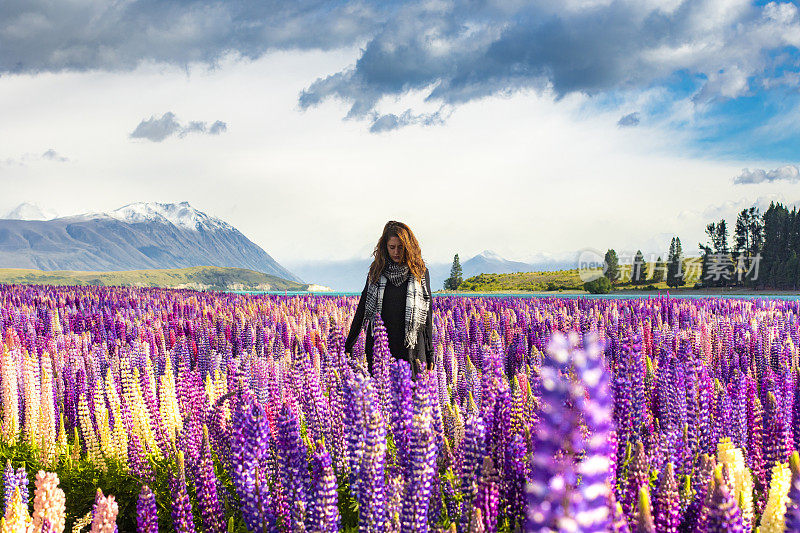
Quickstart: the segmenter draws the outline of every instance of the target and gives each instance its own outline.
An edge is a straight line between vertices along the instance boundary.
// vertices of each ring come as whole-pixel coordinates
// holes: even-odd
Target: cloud
[[[227,123],[217,120],[208,128],[206,122],[196,121],[190,121],[187,125],[183,126],[177,121],[174,113],[170,112],[166,112],[159,118],[152,116],[148,119],[142,120],[130,135],[131,138],[142,139],[146,139],[155,142],[160,142],[173,135],[183,138],[190,133],[205,133],[213,135],[217,135],[227,131]]]
[[[40,161],[49,161],[61,163],[69,162],[70,159],[62,155],[53,149],[51,148],[40,154],[26,153],[18,157],[13,157],[0,160],[0,165],[5,166],[26,166],[28,163]]]
[[[409,109],[398,115],[392,113],[383,115],[375,114],[372,120],[372,124],[370,128],[370,132],[377,133],[389,131],[413,124],[428,126],[442,124],[448,114],[444,108],[441,108],[435,112],[429,113],[415,114]]]
[[[745,96],[772,76],[775,71],[797,71],[797,48],[800,44],[800,17],[794,4],[773,2],[761,7],[742,0],[687,0],[666,8],[663,3],[634,0],[612,0],[608,2],[532,2],[513,4],[450,2],[420,2],[403,9],[379,29],[353,66],[314,81],[300,95],[299,104],[304,109],[333,98],[351,104],[346,118],[361,118],[373,121],[381,100],[432,87],[425,93],[425,102],[456,105],[489,96],[529,90],[551,92],[556,99],[575,92],[593,96],[676,86],[675,94],[688,90],[696,105]],[[791,50],[782,56],[773,52]]]
[[[383,101],[421,90],[427,104],[452,107],[492,95],[507,95],[522,91],[549,91],[558,99],[568,94],[607,95],[665,87],[696,106],[743,97],[757,90],[788,90],[784,83],[799,71],[800,21],[797,4],[783,0],[764,3],[747,0],[603,0],[479,2],[471,0],[419,0],[400,3],[371,0],[345,2],[310,0],[265,3],[254,0],[219,2],[214,0],[93,2],[10,0],[0,3],[0,73],[56,72],[66,70],[131,70],[144,60],[185,66],[197,62],[215,66],[227,53],[253,59],[275,50],[330,50],[356,46],[362,51],[352,65],[311,82],[300,92],[299,105],[304,110],[334,98],[350,105],[345,118],[367,120],[374,133],[421,122],[410,118],[425,115],[420,109],[409,109],[409,119],[380,110]]]
[[[755,169],[751,170],[747,168],[743,169],[741,173],[733,179],[733,184],[749,184],[770,183],[780,181],[787,181],[795,183],[800,181],[800,168],[795,165],[785,165],[771,170],[759,169]]]
[[[631,127],[639,125],[640,121],[640,117],[638,112],[634,112],[629,114],[622,116],[616,124],[620,127]]]
[[[42,153],[40,157],[47,160],[59,162],[66,162],[70,160],[63,156],[51,148]]]

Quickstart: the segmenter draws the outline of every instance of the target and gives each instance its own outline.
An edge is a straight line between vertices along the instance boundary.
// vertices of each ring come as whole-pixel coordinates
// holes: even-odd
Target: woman
[[[386,329],[390,353],[396,358],[410,361],[414,378],[423,369],[432,369],[434,362],[433,350],[430,276],[422,258],[419,244],[410,228],[402,222],[388,221],[373,253],[374,259],[371,265],[345,345],[345,352],[350,355],[361,330],[366,329],[365,351],[369,370],[372,374],[375,319],[379,313]]]

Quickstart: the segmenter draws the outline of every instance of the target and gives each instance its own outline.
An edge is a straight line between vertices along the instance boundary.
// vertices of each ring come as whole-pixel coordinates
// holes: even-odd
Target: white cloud
[[[526,92],[506,97],[490,97],[467,103],[441,127],[411,126],[379,135],[369,134],[359,122],[339,120],[347,106],[333,102],[307,113],[296,109],[297,87],[333,68],[344,68],[359,52],[348,49],[325,53],[276,52],[253,62],[227,59],[214,69],[145,65],[130,73],[98,72],[0,76],[0,138],[5,139],[0,158],[28,152],[41,153],[41,146],[54,146],[70,156],[70,165],[0,167],[0,183],[8,193],[0,201],[0,212],[26,200],[51,206],[63,214],[109,210],[136,201],[188,201],[196,208],[229,221],[279,261],[368,256],[386,220],[395,219],[409,223],[421,241],[427,261],[450,262],[455,252],[466,258],[488,248],[510,259],[563,253],[585,247],[645,250],[646,243],[664,233],[680,235],[685,248],[701,237],[707,220],[700,215],[710,201],[738,199],[726,185],[742,165],[680,157],[682,138],[647,122],[635,128],[617,128],[618,111],[598,112],[583,94],[573,94],[557,100],[551,95]],[[179,117],[223,117],[236,127],[219,136],[189,135],[179,143],[130,143],[130,128],[155,109],[169,109]],[[675,218],[681,208],[701,213],[689,219]],[[28,105],[19,107],[18,94],[25,94]],[[57,102],[51,97],[56,91],[64,97]]]
[[[774,169],[768,170],[758,168],[751,170],[748,168],[743,169],[732,181],[736,184],[755,184],[785,181],[796,183],[800,180],[800,168],[795,165],[785,165]]]

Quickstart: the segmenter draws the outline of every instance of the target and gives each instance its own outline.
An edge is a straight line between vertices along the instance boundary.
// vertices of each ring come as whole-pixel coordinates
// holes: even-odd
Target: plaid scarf
[[[405,346],[411,349],[416,347],[418,330],[425,325],[431,297],[428,292],[426,284],[419,281],[414,276],[410,276],[410,270],[407,264],[397,264],[390,260],[386,265],[377,283],[370,283],[367,290],[364,318],[362,322],[362,328],[370,327],[370,332],[374,337],[374,330],[375,318],[382,308],[384,290],[387,282],[391,282],[397,287],[409,278],[406,300],[405,317],[405,329],[404,334]]]

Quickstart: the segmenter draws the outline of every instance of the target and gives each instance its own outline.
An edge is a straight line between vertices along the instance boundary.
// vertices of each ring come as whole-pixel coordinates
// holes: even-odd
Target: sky
[[[684,253],[696,253],[707,223],[724,218],[732,225],[738,211],[755,204],[763,210],[774,200],[791,206],[800,201],[800,9],[797,2],[721,0],[420,1],[194,1],[4,0],[0,12],[0,213],[28,201],[64,215],[111,210],[134,201],[189,202],[195,208],[230,222],[285,266],[311,260],[341,260],[369,256],[387,219],[404,221],[414,230],[427,261],[442,262],[490,249],[509,259],[526,261],[588,248],[664,252],[675,234],[682,240]]]

